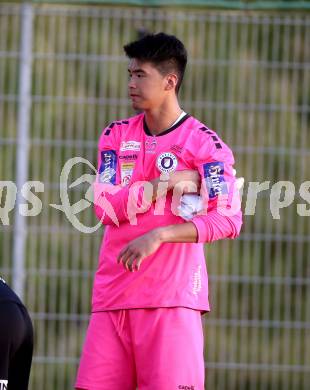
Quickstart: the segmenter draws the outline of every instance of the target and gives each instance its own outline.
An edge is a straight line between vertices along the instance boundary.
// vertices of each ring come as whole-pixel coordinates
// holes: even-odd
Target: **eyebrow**
[[[132,70],[128,69],[128,72],[131,73],[142,73],[146,74],[146,73],[143,69],[139,68],[135,70]]]

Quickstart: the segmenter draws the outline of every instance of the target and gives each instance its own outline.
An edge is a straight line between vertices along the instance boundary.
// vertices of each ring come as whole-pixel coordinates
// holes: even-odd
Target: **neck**
[[[153,135],[157,135],[169,128],[175,122],[182,112],[182,110],[179,105],[177,100],[169,104],[165,104],[157,108],[145,110],[145,119],[148,127],[150,131]]]

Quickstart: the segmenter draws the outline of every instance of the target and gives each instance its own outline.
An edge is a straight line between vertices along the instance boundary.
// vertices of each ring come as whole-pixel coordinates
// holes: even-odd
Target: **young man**
[[[31,320],[25,307],[17,296],[0,276],[0,390],[27,390],[28,386],[33,350],[33,330]]]
[[[204,389],[203,337],[201,315],[209,310],[207,273],[204,255],[204,243],[224,238],[235,238],[241,229],[240,201],[234,188],[233,156],[230,150],[213,131],[182,110],[178,102],[178,94],[187,62],[187,54],[183,44],[175,37],[160,33],[147,36],[124,47],[129,60],[129,93],[133,108],[142,112],[131,118],[114,122],[104,129],[99,141],[98,176],[94,188],[96,214],[106,227],[99,257],[99,265],[95,276],[91,316],[76,382],[76,389],[95,390],[143,390]],[[200,213],[196,205],[198,197],[189,195],[181,198],[181,216],[177,215],[180,208],[180,192],[197,192],[200,188],[204,201],[204,212]]]

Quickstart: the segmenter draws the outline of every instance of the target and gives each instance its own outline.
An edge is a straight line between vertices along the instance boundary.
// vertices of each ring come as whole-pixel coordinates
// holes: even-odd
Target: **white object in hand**
[[[198,213],[203,210],[203,204],[202,197],[198,195],[194,194],[185,194],[181,196],[180,204],[178,207],[179,212],[179,216],[180,216],[187,221],[192,219]]]
[[[190,220],[203,210],[203,202],[202,197],[196,194],[185,194],[181,197],[180,204],[178,207],[179,214],[184,220],[188,221]],[[236,179],[236,185],[239,192],[242,188],[244,184],[244,179],[245,178],[241,177]],[[236,176],[236,171],[234,168],[233,171],[234,176]]]

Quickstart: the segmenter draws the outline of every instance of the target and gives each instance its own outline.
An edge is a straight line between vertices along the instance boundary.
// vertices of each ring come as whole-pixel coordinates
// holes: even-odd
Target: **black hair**
[[[183,44],[179,39],[172,35],[169,35],[162,32],[155,34],[148,34],[139,39],[124,46],[124,50],[126,54],[130,59],[134,58],[144,62],[151,62],[163,76],[171,72],[177,72],[178,76],[178,82],[176,86],[176,93],[178,94],[179,89],[183,79],[187,61],[187,52]]]

